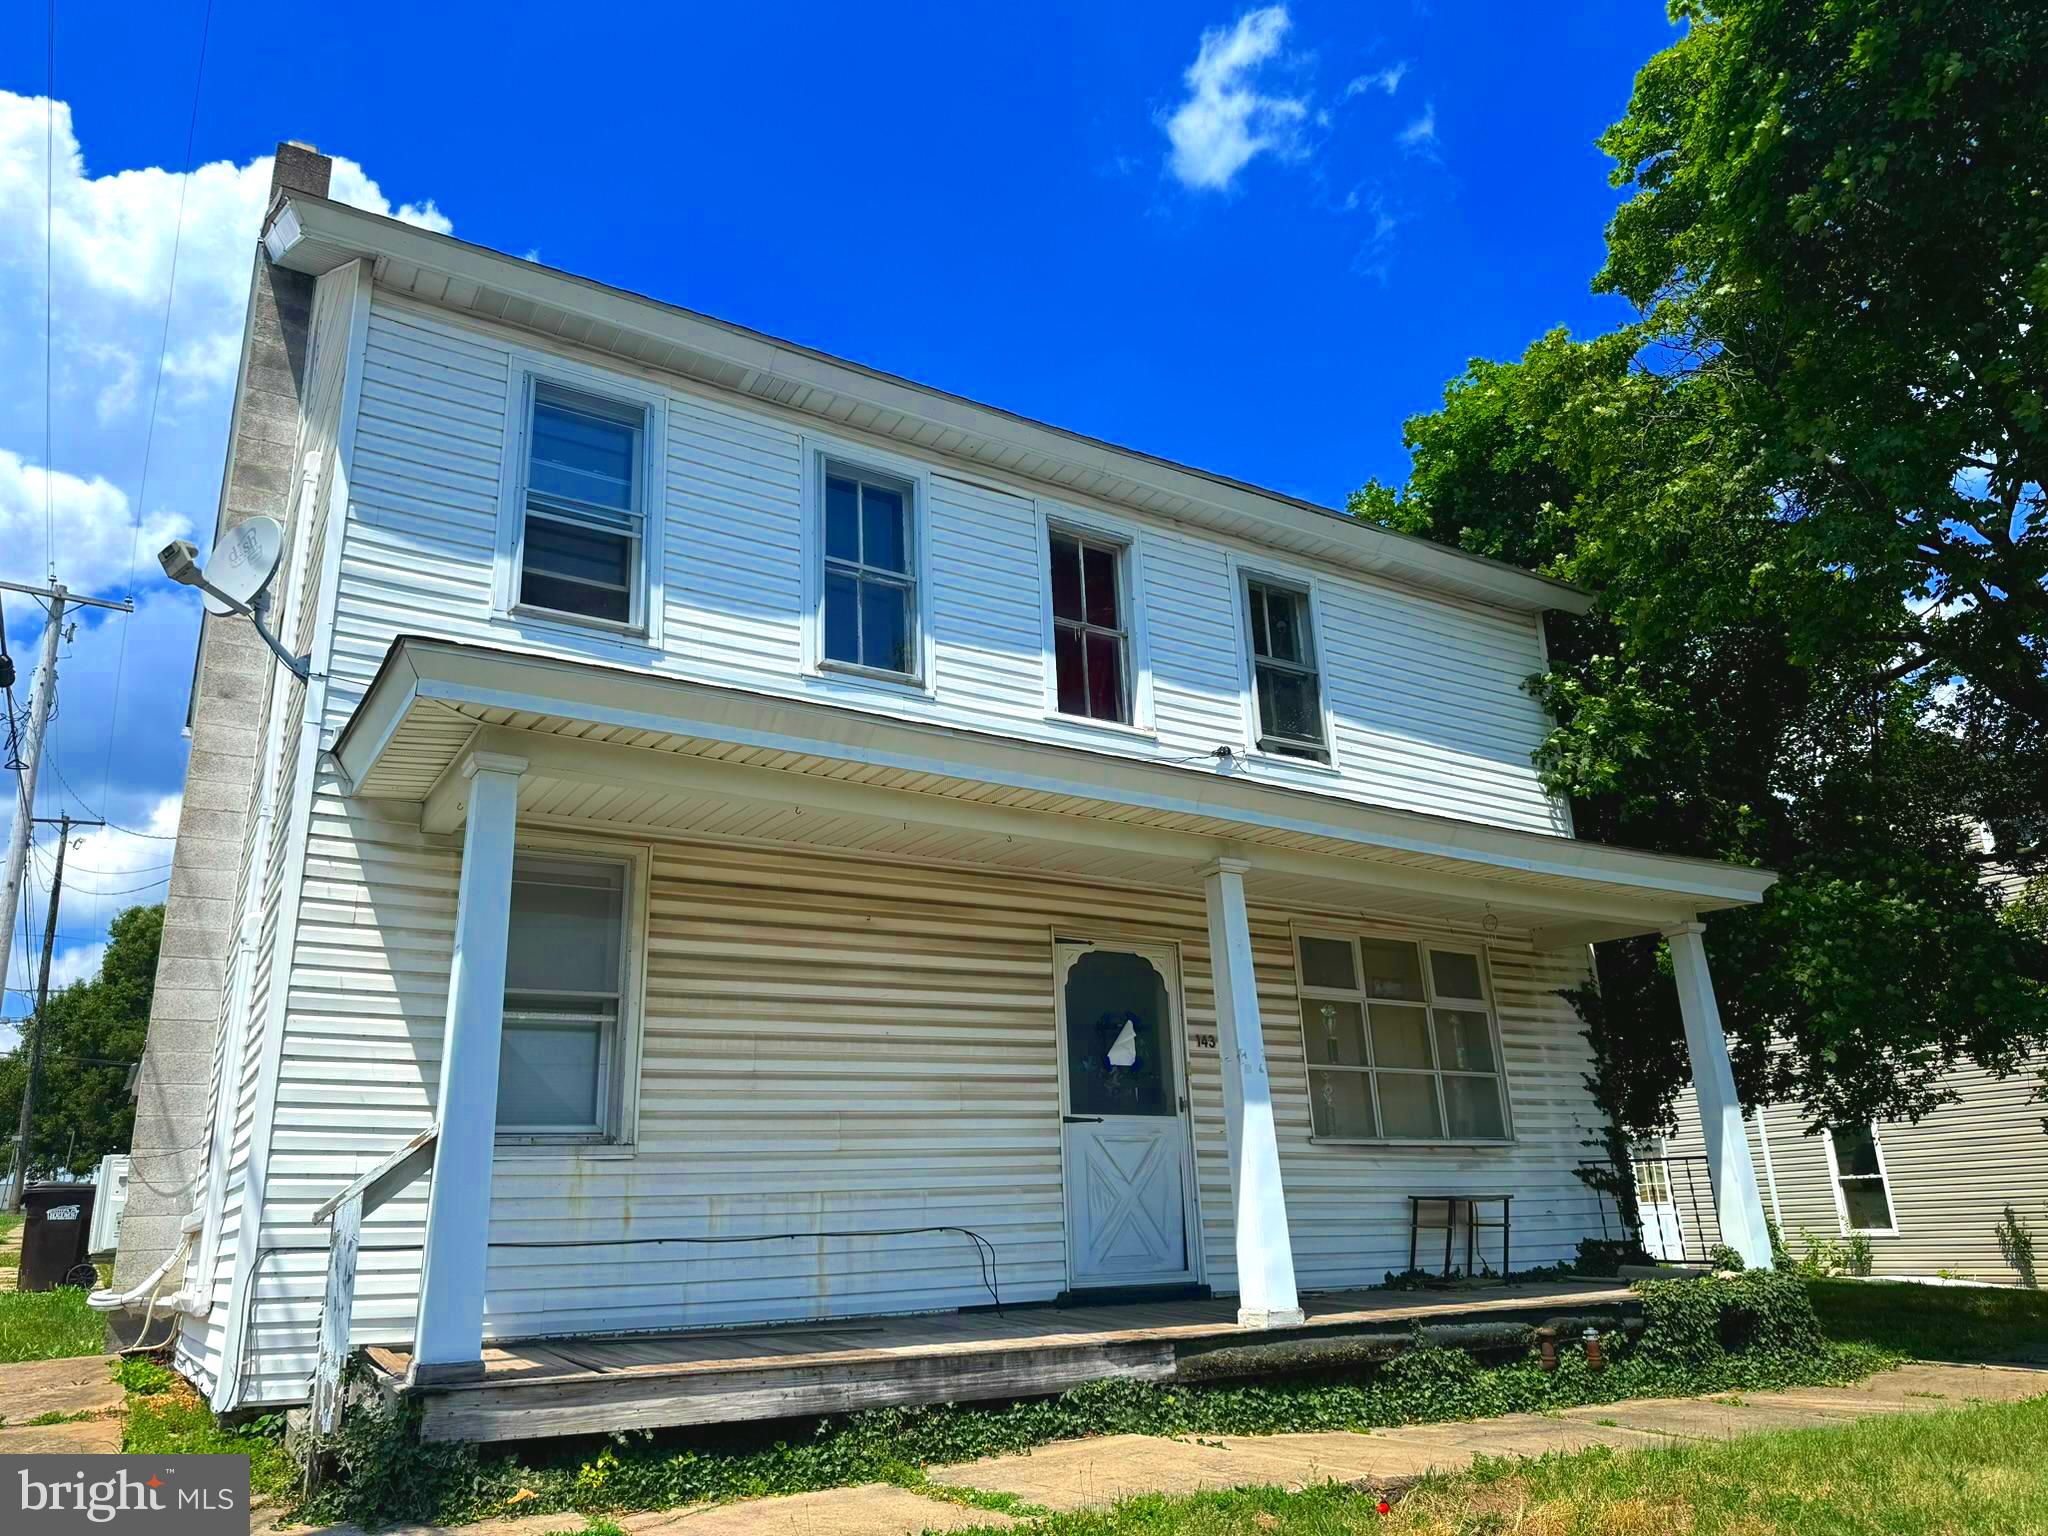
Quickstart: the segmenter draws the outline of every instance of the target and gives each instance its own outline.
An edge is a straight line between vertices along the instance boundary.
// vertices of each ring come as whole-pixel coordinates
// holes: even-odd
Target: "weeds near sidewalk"
[[[1558,1371],[1545,1373],[1532,1354],[1490,1365],[1459,1349],[1421,1346],[1368,1371],[1240,1386],[1160,1387],[1129,1381],[1095,1382],[1054,1398],[991,1406],[875,1410],[820,1422],[802,1439],[769,1440],[772,1427],[742,1426],[687,1435],[642,1433],[488,1453],[467,1445],[421,1442],[413,1412],[354,1411],[331,1447],[337,1474],[302,1516],[374,1526],[403,1520],[454,1524],[507,1512],[604,1514],[809,1491],[875,1480],[918,1487],[927,1467],[1031,1448],[1057,1440],[1110,1434],[1213,1435],[1364,1429],[1556,1409],[1632,1398],[1848,1382],[1896,1360],[1870,1347],[1834,1345],[1823,1338],[1801,1281],[1760,1271],[1748,1275],[1642,1284],[1645,1325],[1639,1335],[1611,1334],[1602,1342],[1609,1364],[1595,1371],[1577,1351],[1565,1350]]]
[[[101,1354],[106,1332],[106,1318],[86,1306],[86,1291],[73,1286],[37,1292],[0,1292],[0,1363],[48,1360]]]
[[[122,1449],[127,1452],[163,1455],[184,1454],[242,1454],[250,1460],[252,1494],[284,1498],[297,1486],[297,1468],[282,1443],[283,1420],[274,1414],[232,1429],[222,1426],[186,1380],[157,1362],[141,1356],[121,1358],[112,1365],[113,1373],[127,1391]]]

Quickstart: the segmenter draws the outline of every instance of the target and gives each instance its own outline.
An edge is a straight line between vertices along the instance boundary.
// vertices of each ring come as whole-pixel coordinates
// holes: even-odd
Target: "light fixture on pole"
[[[235,613],[248,618],[277,659],[302,682],[309,677],[309,658],[292,655],[268,628],[264,618],[269,606],[268,587],[277,569],[283,548],[283,531],[276,519],[254,515],[224,533],[202,566],[193,542],[176,540],[159,551],[159,563],[171,581],[197,589],[208,612],[222,616]]]

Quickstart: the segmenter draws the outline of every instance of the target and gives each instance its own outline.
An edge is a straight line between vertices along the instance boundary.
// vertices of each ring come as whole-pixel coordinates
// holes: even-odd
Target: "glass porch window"
[[[914,540],[914,485],[828,461],[824,478],[824,544],[822,656],[826,664],[901,679],[914,679],[918,672],[919,619]]]
[[[1058,713],[1124,724],[1131,723],[1129,637],[1123,603],[1121,569],[1125,550],[1115,544],[1053,529],[1049,542]]]
[[[1841,1205],[1849,1232],[1891,1233],[1896,1229],[1888,1186],[1873,1126],[1866,1125],[1832,1127],[1829,1132]]]
[[[1374,937],[1302,934],[1298,939],[1297,958],[1312,1129],[1319,1138],[1336,1141],[1490,1141],[1507,1139],[1504,1091],[1491,1009],[1478,954]]]
[[[527,475],[519,549],[518,602],[522,607],[618,627],[640,624],[645,519],[642,454],[645,414],[642,409],[535,381],[529,422]]]
[[[615,1130],[614,1064],[617,1059],[625,968],[626,864],[532,853],[517,857],[514,863],[498,1095],[498,1128],[500,1135],[599,1140]]]

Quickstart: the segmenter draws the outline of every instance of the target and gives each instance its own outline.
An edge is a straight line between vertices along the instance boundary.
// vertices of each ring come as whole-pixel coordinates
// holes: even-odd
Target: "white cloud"
[[[1243,167],[1261,153],[1272,152],[1285,157],[1300,154],[1299,132],[1310,111],[1304,97],[1262,93],[1256,76],[1278,54],[1291,22],[1285,5],[1277,5],[1246,13],[1229,29],[1204,30],[1195,61],[1184,74],[1189,96],[1162,123],[1171,147],[1166,161],[1172,174],[1187,188],[1226,191]]]
[[[1378,88],[1390,97],[1396,93],[1410,66],[1406,61],[1401,61],[1382,69],[1354,77],[1348,84],[1344,93],[1347,100]]]
[[[270,155],[199,165],[188,177],[160,167],[116,169],[91,166],[69,104],[0,91],[0,431],[0,576],[41,581],[47,568],[43,494],[50,493],[57,576],[78,591],[118,597],[127,591],[131,545],[136,552],[134,615],[80,609],[69,645],[35,814],[99,815],[142,833],[173,829],[187,748],[179,733],[198,626],[198,604],[157,575],[152,551],[182,531],[203,539],[213,527],[250,278],[271,172]],[[172,843],[110,831],[88,833],[68,858],[57,977],[93,973],[105,923],[120,907],[160,899]],[[335,199],[445,233],[452,223],[430,199],[394,202],[359,163],[336,158],[331,186]],[[6,596],[7,639],[23,677],[16,698],[24,699],[41,626],[32,600]],[[175,240],[177,269],[139,540],[133,531]],[[51,320],[50,451],[45,452],[44,329]],[[38,827],[37,890],[46,894],[52,829]],[[8,986],[25,980],[18,938]],[[55,282],[45,310],[46,235]],[[54,162],[45,159],[45,125],[54,139]],[[23,999],[15,993],[3,1011],[18,1015]],[[0,803],[0,836],[14,809]]]
[[[1408,123],[1396,136],[1397,142],[1407,151],[1418,154],[1433,154],[1437,140],[1437,128],[1433,101],[1426,103],[1422,114]]]
[[[133,533],[128,495],[98,475],[88,480],[61,470],[53,474],[0,446],[0,576],[19,581],[40,583],[47,575],[46,528],[54,530],[60,578],[75,591],[124,591]],[[147,552],[189,532],[191,522],[181,514],[163,508],[142,520],[139,549]]]

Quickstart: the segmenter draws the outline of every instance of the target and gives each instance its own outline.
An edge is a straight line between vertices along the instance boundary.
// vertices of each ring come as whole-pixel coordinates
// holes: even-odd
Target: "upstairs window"
[[[915,487],[912,482],[828,460],[824,467],[824,555],[821,656],[824,666],[904,681],[917,680],[921,642],[916,548]]]
[[[644,462],[645,409],[535,380],[531,397],[526,474],[515,592],[519,608],[624,629],[643,626],[646,501]]]
[[[1493,1016],[1480,953],[1376,937],[1302,934],[1298,939],[1299,990],[1312,1126],[1317,1139],[1331,1141],[1487,1142],[1509,1140],[1504,1083]]]
[[[1829,1134],[1830,1155],[1834,1170],[1839,1212],[1845,1232],[1890,1235],[1897,1230],[1881,1150],[1872,1125],[1831,1127]]]
[[[1309,592],[1303,589],[1255,576],[1246,578],[1245,591],[1256,724],[1256,745],[1260,751],[1328,763],[1330,755],[1325,737],[1321,682],[1317,667]]]
[[[1125,550],[1117,544],[1054,528],[1049,539],[1057,709],[1060,714],[1123,724],[1132,723],[1130,640],[1122,572]]]
[[[628,865],[624,862],[527,853],[514,859],[497,1110],[499,1135],[544,1140],[603,1140],[618,1132],[624,1001],[627,970]]]

